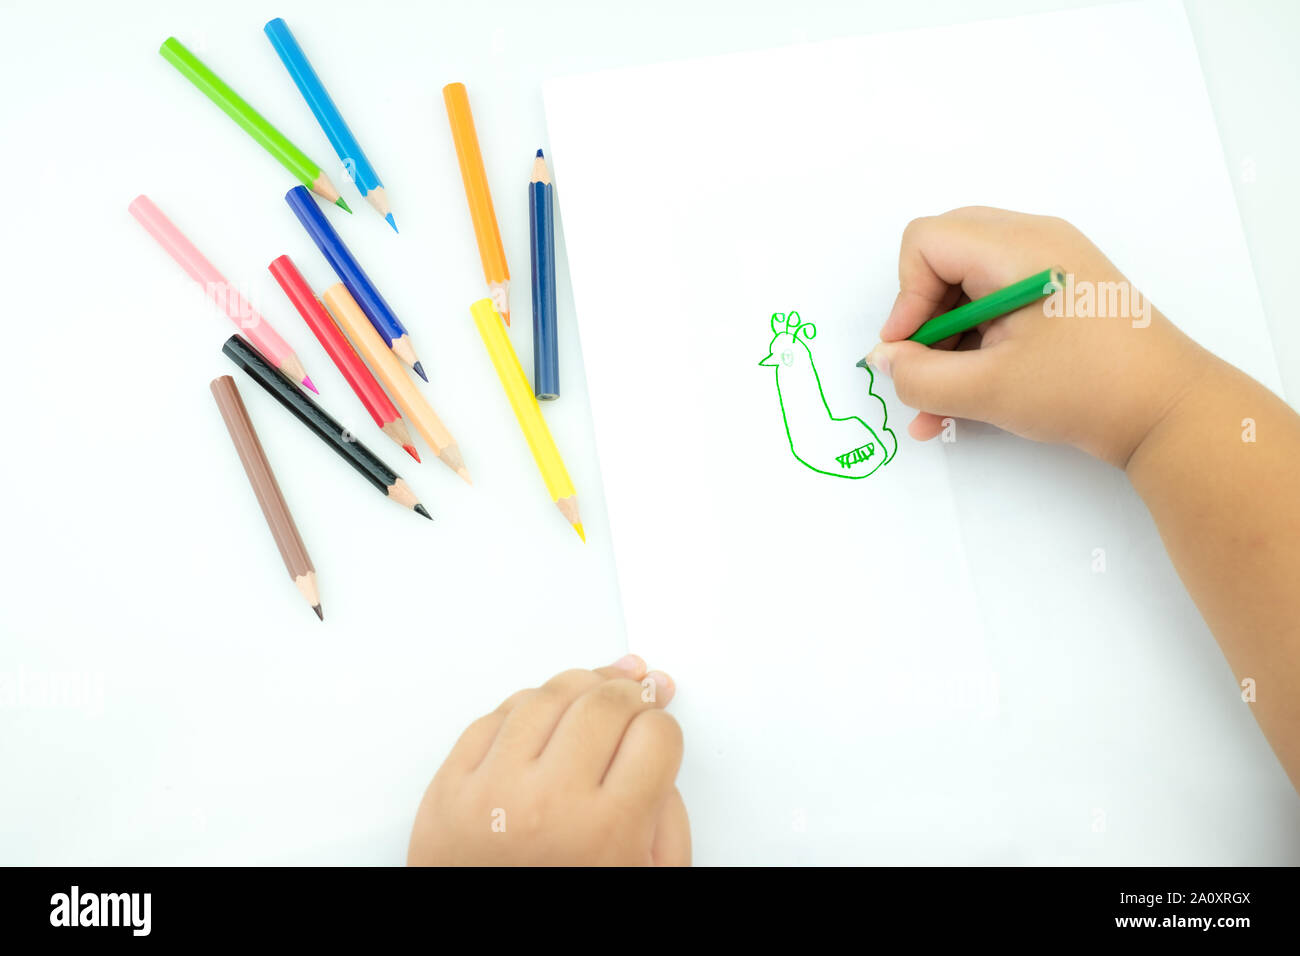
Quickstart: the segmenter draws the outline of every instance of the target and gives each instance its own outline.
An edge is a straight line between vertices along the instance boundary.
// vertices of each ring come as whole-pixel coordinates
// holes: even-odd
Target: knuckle
[[[547,693],[561,696],[573,694],[600,681],[600,677],[590,670],[580,669],[565,670],[545,683],[540,690]]]
[[[926,216],[915,218],[908,222],[903,231],[902,239],[905,246],[912,245],[916,243],[920,235],[934,219],[934,217]]]
[[[537,693],[537,689],[530,688],[518,691],[506,698],[496,709],[495,714],[507,714],[513,710],[522,703]]]
[[[595,676],[592,671],[579,668],[574,668],[563,671],[546,683],[550,684],[567,685],[584,681]]]
[[[466,727],[458,739],[458,743],[463,740],[470,739],[482,732],[485,728],[495,725],[500,719],[496,712],[479,717]]]
[[[683,747],[683,735],[680,725],[672,715],[661,709],[651,709],[641,713],[634,719],[640,731],[659,746],[671,752],[680,754]]]

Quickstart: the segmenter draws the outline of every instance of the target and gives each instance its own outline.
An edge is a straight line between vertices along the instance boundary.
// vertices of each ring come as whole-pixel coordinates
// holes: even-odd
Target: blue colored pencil
[[[538,148],[533,165],[529,188],[530,238],[532,273],[533,350],[534,354],[534,390],[538,400],[553,400],[559,397],[558,345],[553,214],[553,189],[542,149]]]
[[[397,229],[388,204],[382,182],[285,21],[280,17],[266,23],[264,30],[292,79],[309,106],[349,175],[362,195],[388,222],[396,233]]]
[[[390,349],[427,382],[428,378],[416,356],[407,331],[325,216],[310,192],[305,187],[299,186],[288,191],[285,196],[287,204]]]

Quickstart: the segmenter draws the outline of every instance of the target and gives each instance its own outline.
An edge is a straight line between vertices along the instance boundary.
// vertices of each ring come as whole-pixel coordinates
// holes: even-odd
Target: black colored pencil
[[[386,496],[428,518],[432,517],[401,477],[280,372],[253,346],[239,335],[232,335],[221,350],[289,411]]]

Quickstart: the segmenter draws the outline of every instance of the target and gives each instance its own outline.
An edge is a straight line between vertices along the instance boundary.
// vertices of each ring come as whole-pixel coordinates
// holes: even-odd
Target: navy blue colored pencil
[[[427,382],[428,378],[416,356],[408,332],[327,219],[310,192],[304,187],[295,187],[286,193],[285,198],[288,205],[381,337],[393,352]]]
[[[553,189],[542,149],[538,148],[533,165],[529,188],[530,238],[532,273],[533,348],[535,369],[534,390],[538,400],[554,400],[560,396],[559,384],[553,202]]]

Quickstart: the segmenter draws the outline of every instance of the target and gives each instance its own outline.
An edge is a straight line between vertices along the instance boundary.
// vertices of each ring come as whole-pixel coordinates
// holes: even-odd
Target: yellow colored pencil
[[[340,282],[327,289],[322,296],[322,301],[377,377],[383,382],[390,396],[443,463],[453,470],[468,483],[473,484],[455,440],[411,379],[395,354],[383,341],[344,284]]]
[[[580,516],[576,491],[542,414],[534,392],[528,381],[492,299],[484,298],[471,305],[471,313],[508,399],[553,501],[585,543],[585,534]]]

